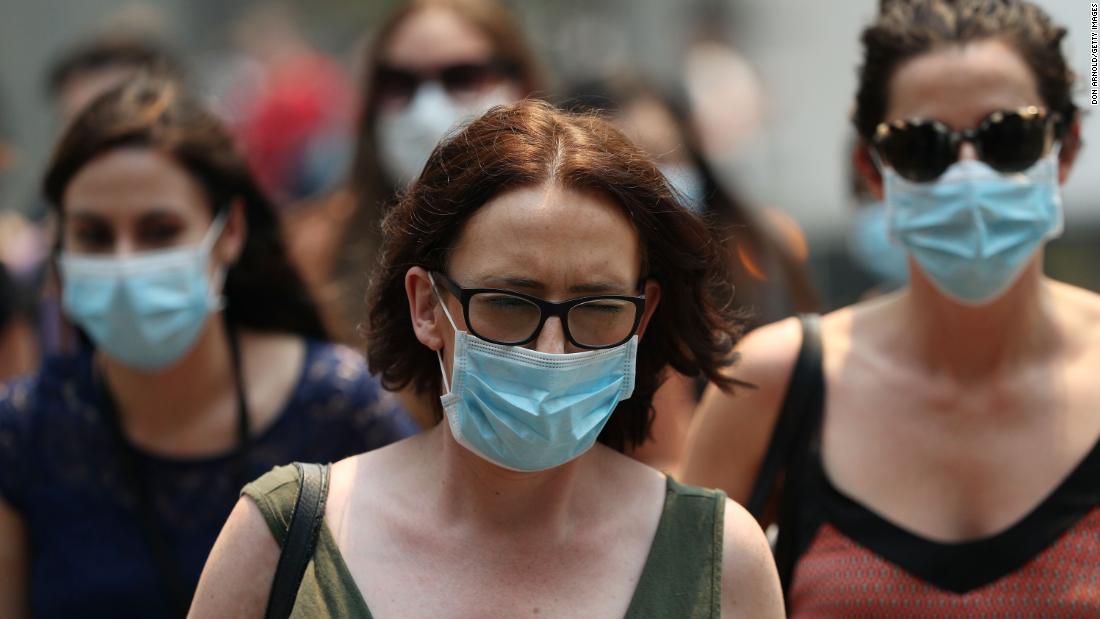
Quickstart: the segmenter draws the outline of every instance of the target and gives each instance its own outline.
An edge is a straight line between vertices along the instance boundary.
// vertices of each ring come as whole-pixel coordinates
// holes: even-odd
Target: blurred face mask
[[[431,80],[421,84],[410,101],[402,109],[382,111],[376,120],[381,164],[388,175],[402,187],[407,186],[418,177],[434,148],[448,132],[460,124],[474,119],[494,106],[508,103],[512,100],[506,96],[508,87],[498,87],[472,101],[460,102],[454,100],[438,81]]]
[[[695,166],[688,164],[657,164],[660,170],[685,207],[695,213],[702,213],[705,209],[705,182],[701,173]]]
[[[555,354],[489,342],[457,328],[445,304],[436,292],[445,314],[455,331],[453,370],[449,381],[441,355],[437,353],[447,393],[440,397],[451,433],[459,444],[488,461],[507,469],[530,472],[554,468],[580,456],[592,447],[620,401],[630,398],[634,388],[638,335],[618,347],[567,354]]]
[[[1057,148],[1029,168],[1019,173],[1002,174],[981,161],[969,159],[955,162],[936,181],[921,183],[906,180],[889,167],[884,170],[885,190],[890,234],[905,246],[934,284],[947,296],[967,305],[984,305],[1002,295],[1019,276],[1034,254],[1045,241],[1060,235],[1063,225],[1062,203],[1059,189]]]
[[[91,256],[62,252],[59,262],[63,288],[63,308],[66,314],[88,334],[98,348],[112,358],[134,369],[153,371],[162,369],[175,363],[193,346],[209,315],[220,308],[220,294],[225,272],[220,268],[212,283],[208,274],[211,249],[224,228],[226,217],[224,212],[216,218],[202,241],[196,246],[161,250],[120,257]]]

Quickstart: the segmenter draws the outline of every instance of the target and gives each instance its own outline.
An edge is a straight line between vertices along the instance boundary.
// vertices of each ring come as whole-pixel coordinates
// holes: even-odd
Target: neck
[[[434,477],[438,492],[433,499],[445,520],[451,522],[463,522],[468,526],[489,528],[497,532],[530,532],[536,529],[542,535],[567,535],[575,497],[582,486],[583,472],[589,468],[592,457],[598,457],[598,452],[594,450],[566,464],[547,471],[531,472],[517,472],[494,465],[459,444],[452,435],[448,424],[445,420],[434,428],[430,440],[436,444],[434,461],[427,467]]]
[[[219,314],[212,314],[195,345],[177,362],[165,369],[150,372],[130,368],[102,354],[98,358],[102,365],[106,383],[117,406],[120,422],[131,438],[140,438],[139,442],[158,442],[157,437],[170,436],[212,409],[211,404],[223,398],[230,390],[235,390],[234,373],[225,325]]]
[[[1037,255],[1004,295],[983,306],[963,305],[943,295],[917,266],[911,266],[911,284],[903,299],[907,306],[907,338],[916,350],[919,357],[930,367],[964,379],[980,378],[997,372],[1003,368],[1050,351],[1059,342],[1053,311],[1042,275],[1041,258]]]

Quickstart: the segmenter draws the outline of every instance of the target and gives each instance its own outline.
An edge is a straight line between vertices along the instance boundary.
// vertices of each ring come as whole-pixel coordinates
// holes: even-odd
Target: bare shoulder
[[[762,530],[750,514],[736,503],[727,498],[725,507],[723,535],[722,588],[722,617],[780,618],[784,616],[782,593],[774,560]]]
[[[242,497],[233,510],[217,539],[202,573],[188,617],[261,617],[265,611],[280,553],[280,547],[267,525],[259,508],[250,498]]]
[[[736,500],[746,501],[774,428],[794,363],[801,345],[801,325],[796,317],[757,329],[747,335],[738,346],[739,361],[727,372],[753,387],[737,387],[731,392],[724,391],[713,385],[709,386],[697,408],[688,435],[688,446],[684,461],[677,472],[689,484],[720,488]]]
[[[388,445],[346,458],[331,465],[329,476],[329,487],[325,510],[325,519],[336,540],[338,546],[342,546],[346,535],[362,522],[363,517],[370,518],[384,512],[393,514],[418,509],[414,506],[423,498],[417,493],[408,492],[409,488],[429,486],[434,481],[425,477],[420,465],[432,457],[432,451],[437,444],[431,437],[440,429],[436,427]]]

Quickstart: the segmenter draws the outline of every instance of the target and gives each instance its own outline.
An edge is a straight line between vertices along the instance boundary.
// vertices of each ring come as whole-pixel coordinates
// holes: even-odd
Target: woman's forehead
[[[511,190],[498,196],[479,209],[466,223],[451,254],[449,268],[454,272],[500,277],[522,277],[551,286],[577,285],[580,281],[597,280],[631,284],[639,278],[642,252],[639,235],[621,207],[602,195],[564,188],[554,183],[547,183],[541,186]]]
[[[383,51],[384,61],[403,67],[433,69],[457,62],[483,62],[489,60],[494,52],[492,44],[488,37],[475,26],[454,11],[443,7],[426,7],[410,14],[395,28]]]
[[[991,112],[1043,104],[1033,72],[1020,55],[1008,44],[998,40],[986,40],[958,46],[950,46],[920,55],[900,65],[895,71],[890,82],[888,107],[884,121],[914,118],[926,118],[938,120],[955,129],[970,129]]]
[[[66,188],[64,199],[65,213],[71,216],[79,213],[116,214],[131,214],[151,210],[175,213],[182,217],[200,217],[206,212],[205,195],[201,187],[185,169],[168,156],[155,150],[135,147],[111,150],[91,160],[76,173]]]

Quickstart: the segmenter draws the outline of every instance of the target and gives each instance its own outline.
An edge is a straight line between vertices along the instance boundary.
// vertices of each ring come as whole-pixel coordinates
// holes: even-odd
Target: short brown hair
[[[420,343],[414,335],[404,283],[407,271],[414,266],[446,272],[449,253],[471,215],[494,197],[510,190],[555,181],[563,186],[606,196],[626,213],[639,233],[643,252],[643,274],[659,282],[663,293],[638,351],[635,391],[631,399],[621,402],[599,438],[601,442],[622,451],[642,443],[648,436],[652,398],[668,366],[688,376],[701,374],[725,389],[737,382],[722,373],[741,328],[720,246],[706,225],[678,203],[660,172],[647,156],[608,123],[593,116],[565,113],[544,102],[530,100],[495,108],[435,149],[420,177],[383,221],[384,241],[380,268],[369,293],[368,358],[388,389],[399,390],[411,384],[420,394],[435,396],[441,393],[441,376],[435,353]]]
[[[1061,43],[1067,32],[1065,28],[1055,25],[1044,11],[1033,3],[1022,0],[882,0],[879,18],[863,32],[864,61],[860,69],[854,122],[859,133],[865,140],[870,140],[877,125],[883,121],[888,105],[889,82],[898,67],[907,60],[942,47],[986,40],[1002,40],[1014,48],[1031,69],[1038,85],[1039,93],[1048,109],[1062,115],[1061,131],[1076,118],[1077,108],[1070,97],[1074,77],[1061,50]]]

